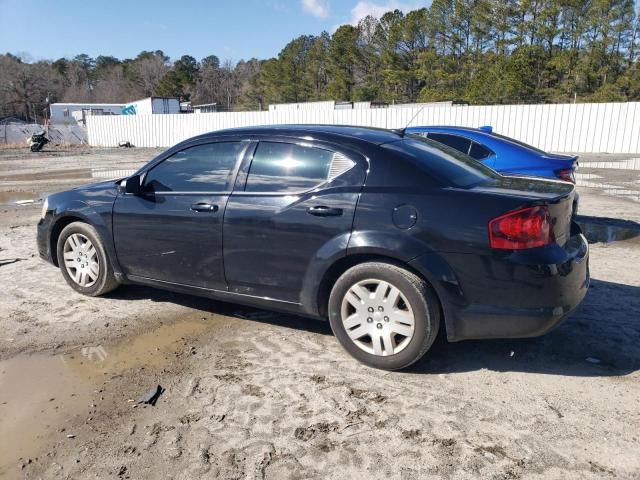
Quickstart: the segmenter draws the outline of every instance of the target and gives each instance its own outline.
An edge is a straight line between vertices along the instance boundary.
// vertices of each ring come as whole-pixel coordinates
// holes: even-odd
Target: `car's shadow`
[[[108,294],[109,298],[116,300],[128,300],[133,301],[147,299],[158,302],[166,302],[178,304],[189,308],[220,315],[235,317],[266,323],[281,327],[290,328],[296,330],[303,330],[313,333],[328,335],[333,335],[328,322],[312,319],[290,314],[277,312],[236,304],[185,294],[172,292],[139,285],[125,285]]]
[[[417,374],[431,374],[465,372],[486,369],[497,371],[514,371],[575,376],[619,376],[631,373],[640,369],[640,287],[597,280],[593,280],[589,291],[582,305],[559,327],[545,336],[531,339],[481,340],[447,343],[443,328],[429,353],[406,371]],[[146,299],[162,302],[173,302],[187,307],[217,314],[245,318],[286,328],[304,330],[321,335],[333,335],[328,323],[292,315],[278,313],[145,287],[130,285],[113,292],[110,298],[127,300]]]
[[[575,376],[617,376],[629,374],[640,369],[640,287],[597,280],[592,280],[591,286],[582,304],[563,324],[545,336],[527,339],[497,340],[479,340],[448,343],[442,334],[426,356],[408,370],[415,373],[451,373],[487,369],[497,371],[514,371]]]

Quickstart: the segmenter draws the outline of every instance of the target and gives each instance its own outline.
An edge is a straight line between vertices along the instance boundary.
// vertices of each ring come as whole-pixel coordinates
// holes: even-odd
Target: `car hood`
[[[88,194],[96,193],[109,195],[110,194],[116,195],[118,190],[118,186],[119,180],[109,180],[96,183],[89,184],[77,187],[71,190],[78,192],[82,192]]]

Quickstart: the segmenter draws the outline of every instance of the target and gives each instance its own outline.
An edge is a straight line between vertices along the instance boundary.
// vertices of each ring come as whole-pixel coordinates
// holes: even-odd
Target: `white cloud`
[[[327,0],[301,0],[301,4],[304,11],[318,18],[326,19],[329,15],[329,6]]]
[[[397,0],[387,0],[382,3],[377,3],[370,1],[360,0],[351,11],[351,18],[350,23],[353,25],[357,25],[359,21],[369,15],[379,18],[387,12],[397,9],[406,12],[416,9],[428,6],[431,1],[417,1],[409,3],[405,3]]]

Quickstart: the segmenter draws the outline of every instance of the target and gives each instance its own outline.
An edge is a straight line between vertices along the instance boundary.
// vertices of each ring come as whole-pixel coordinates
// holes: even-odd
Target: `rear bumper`
[[[488,255],[442,254],[443,259],[451,268],[455,276],[455,288],[449,278],[446,285],[434,285],[441,299],[446,325],[448,340],[455,341],[468,339],[521,338],[543,335],[561,323],[580,304],[587,292],[590,280],[589,271],[589,250],[587,242],[582,234],[576,234],[562,247],[555,245],[525,251],[496,253]],[[414,262],[421,262],[419,257]]]

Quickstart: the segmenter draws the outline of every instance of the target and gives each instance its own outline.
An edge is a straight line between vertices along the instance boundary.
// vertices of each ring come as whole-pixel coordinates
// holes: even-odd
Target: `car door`
[[[328,147],[279,140],[275,141],[260,141],[236,182],[236,186],[228,202],[224,220],[224,254],[225,274],[231,292],[265,297],[300,304],[300,294],[308,269],[313,261],[326,255],[345,254],[351,230],[357,199],[366,176],[366,160],[357,154],[348,155]]]
[[[142,174],[142,194],[120,194],[114,203],[113,218],[114,241],[119,262],[126,276],[134,276],[210,289],[226,289],[222,257],[222,223],[225,206],[233,184],[241,156],[250,143],[237,141],[223,141],[193,145],[176,152]]]

